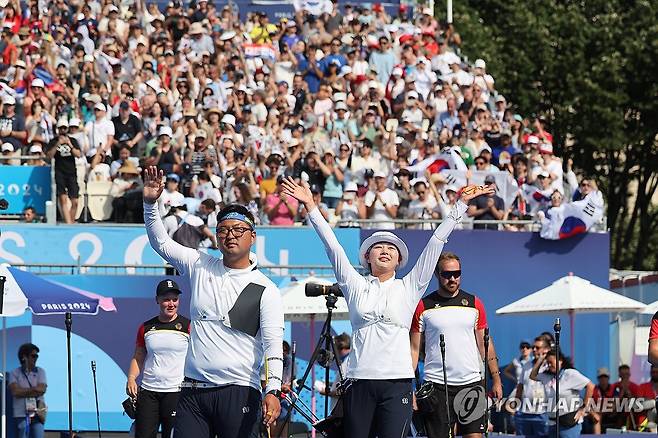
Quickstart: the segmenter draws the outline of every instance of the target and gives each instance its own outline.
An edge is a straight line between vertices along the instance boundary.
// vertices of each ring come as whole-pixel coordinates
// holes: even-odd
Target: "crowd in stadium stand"
[[[319,10],[299,8],[294,18],[273,22],[264,14],[250,14],[241,22],[234,7],[198,0],[184,4],[173,0],[161,11],[156,4],[103,1],[30,0],[22,7],[18,0],[2,0],[2,43],[0,140],[3,165],[46,165],[53,158],[60,220],[70,223],[81,217],[86,203],[105,186],[106,219],[117,222],[141,222],[141,169],[154,164],[166,174],[166,189],[159,204],[163,216],[183,209],[213,224],[212,212],[225,203],[239,202],[248,206],[261,224],[288,225],[304,222],[306,213],[294,200],[282,195],[279,181],[286,174],[308,182],[324,215],[338,226],[396,227],[392,219],[413,219],[416,223],[397,226],[434,227],[427,219],[441,219],[456,200],[458,189],[467,184],[496,183],[497,195],[474,200],[467,214],[474,220],[541,219],[545,210],[583,197],[596,188],[592,179],[578,181],[570,165],[554,155],[550,128],[543,117],[516,113],[513,104],[498,92],[482,58],[471,63],[460,54],[461,38],[452,25],[437,22],[430,9],[400,7],[396,16],[389,16],[378,2],[366,9],[341,3],[319,2]],[[488,223],[474,223],[475,228],[527,230],[526,222]]]

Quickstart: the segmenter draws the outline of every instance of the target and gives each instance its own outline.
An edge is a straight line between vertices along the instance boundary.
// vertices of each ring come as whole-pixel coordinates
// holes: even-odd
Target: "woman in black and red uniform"
[[[129,368],[126,391],[129,396],[137,399],[135,433],[135,438],[156,438],[159,426],[162,426],[162,437],[170,437],[174,425],[176,407],[180,391],[180,385],[184,377],[184,366],[189,340],[190,320],[178,314],[179,298],[181,291],[176,282],[167,279],[159,282],[156,293],[156,300],[160,308],[159,315],[145,322],[139,327],[134,355]],[[137,378],[142,374],[141,385],[137,386]]]

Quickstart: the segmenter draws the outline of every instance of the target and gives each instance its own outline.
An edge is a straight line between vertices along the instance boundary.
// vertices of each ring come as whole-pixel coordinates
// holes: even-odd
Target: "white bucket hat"
[[[408,248],[402,239],[390,232],[386,231],[379,231],[374,233],[364,240],[361,245],[359,251],[359,259],[362,266],[368,269],[369,265],[365,255],[374,244],[382,242],[386,242],[395,245],[400,254],[400,262],[397,268],[401,269],[405,267],[408,261],[409,255]]]

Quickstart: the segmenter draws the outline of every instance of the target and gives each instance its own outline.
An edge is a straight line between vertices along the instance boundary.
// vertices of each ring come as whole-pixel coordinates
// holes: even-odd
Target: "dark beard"
[[[654,383],[658,383],[658,376],[651,376],[651,382]]]

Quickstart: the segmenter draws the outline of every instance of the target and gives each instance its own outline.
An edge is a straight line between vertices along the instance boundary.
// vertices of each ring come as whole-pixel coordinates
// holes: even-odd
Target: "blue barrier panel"
[[[51,166],[0,166],[0,198],[6,199],[9,204],[9,208],[3,213],[12,214],[18,214],[22,212],[24,208],[31,206],[35,208],[38,214],[42,215],[45,214],[45,202],[51,199]]]
[[[3,226],[0,238],[0,263],[25,264],[43,263],[50,264],[78,264],[78,258],[81,264],[137,265],[147,264],[163,264],[162,260],[151,248],[143,226],[125,227],[112,226],[102,227],[71,225],[50,226],[43,224],[19,224]],[[261,266],[276,265],[327,265],[326,256],[319,239],[313,230],[307,227],[295,228],[258,228],[257,233],[257,242],[253,249]],[[358,230],[352,229],[337,229],[336,233],[350,257],[356,257],[359,243]],[[353,258],[352,262],[357,263],[357,258]],[[218,251],[210,252],[218,255]]]

